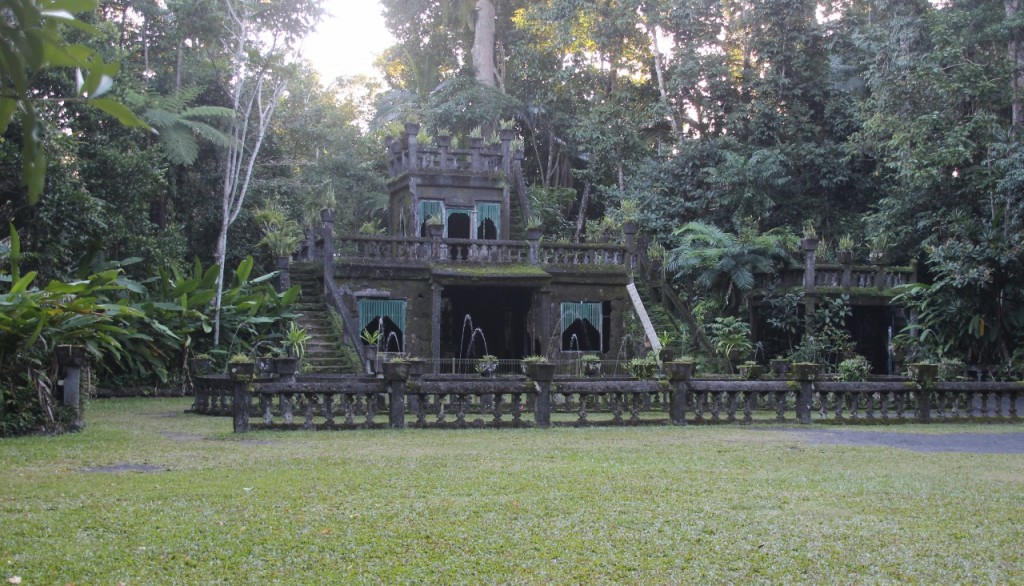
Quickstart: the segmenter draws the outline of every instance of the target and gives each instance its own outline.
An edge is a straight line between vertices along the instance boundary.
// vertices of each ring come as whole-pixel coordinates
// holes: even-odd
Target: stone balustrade
[[[400,264],[413,263],[533,264],[574,266],[581,265],[619,267],[627,265],[628,257],[625,246],[609,244],[587,244],[579,245],[555,243],[550,244],[532,240],[499,240],[401,237],[387,236],[349,235],[334,238],[334,259],[340,262],[354,262]]]
[[[816,265],[814,274],[814,289],[888,289],[901,285],[916,282],[915,267],[844,265],[826,265]],[[773,286],[784,288],[803,286],[805,275],[805,267],[786,268],[777,275],[763,274],[756,275],[755,288],[766,289]]]
[[[197,376],[195,412],[234,416],[235,431],[242,432],[255,428],[278,429],[349,429],[409,426],[431,428],[669,424],[842,422],[849,423],[1019,420],[1019,409],[1024,382],[938,382],[898,379],[852,382],[797,380],[675,379],[670,380],[592,379],[558,376],[550,380],[534,380],[518,375],[486,378],[474,375],[428,375],[410,378],[406,375],[382,379],[351,375],[299,376],[293,383],[273,380],[237,381],[224,376]]]

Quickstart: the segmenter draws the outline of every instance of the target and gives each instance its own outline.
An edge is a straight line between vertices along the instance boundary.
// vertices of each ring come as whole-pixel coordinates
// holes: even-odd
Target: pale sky
[[[306,38],[302,48],[305,58],[311,61],[320,74],[325,85],[333,81],[337,76],[363,74],[379,76],[372,64],[378,54],[395,42],[385,27],[378,0],[325,0],[324,5],[327,14],[314,33]]]

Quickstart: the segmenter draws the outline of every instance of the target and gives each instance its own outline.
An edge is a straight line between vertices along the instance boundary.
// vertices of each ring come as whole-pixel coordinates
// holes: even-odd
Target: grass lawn
[[[21,576],[22,584],[513,583],[1024,583],[1024,456],[910,452],[891,448],[812,445],[787,432],[729,426],[522,430],[311,432],[231,434],[231,419],[182,414],[190,399],[93,400],[87,410],[87,430],[71,436],[0,439],[0,580]],[[1021,425],[905,425],[884,430],[955,433],[1022,431]],[[88,471],[118,465],[145,465],[153,471]]]

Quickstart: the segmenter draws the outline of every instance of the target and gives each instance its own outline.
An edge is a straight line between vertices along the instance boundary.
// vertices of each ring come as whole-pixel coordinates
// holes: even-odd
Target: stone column
[[[670,414],[670,420],[673,425],[683,426],[687,425],[686,416],[686,404],[689,394],[689,380],[691,373],[673,369],[669,369],[669,376],[670,384],[673,390],[670,400],[669,410]]]
[[[79,431],[84,428],[83,409],[83,399],[81,391],[81,372],[86,360],[85,346],[59,345],[57,349],[58,364],[64,369],[63,388],[63,405],[73,411],[71,426],[71,431]]]
[[[287,290],[290,286],[290,258],[287,256],[283,256],[276,259],[277,267],[279,271],[278,282],[278,289],[279,293]]]
[[[334,281],[334,268],[335,264],[334,257],[334,250],[333,233],[335,218],[335,211],[332,209],[325,209],[321,211],[321,217],[324,223],[323,233],[324,245],[323,271],[325,286],[324,294],[328,295],[329,293],[326,288],[326,283]]]
[[[432,291],[431,322],[431,351],[432,363],[431,372],[435,374],[439,373],[440,367],[440,359],[441,311],[443,287],[437,283],[432,283],[431,287]]]
[[[405,125],[406,139],[406,143],[409,157],[408,166],[410,170],[418,169],[418,146],[416,138],[420,129],[420,125],[416,123],[408,123]]]
[[[535,405],[535,421],[538,426],[542,428],[547,428],[551,426],[550,415],[550,395],[551,381],[541,381],[532,381],[538,392]]]
[[[819,243],[818,238],[805,238],[801,240],[801,247],[805,253],[805,267],[803,280],[803,284],[805,295],[804,299],[806,332],[808,336],[813,335],[813,319],[810,319],[815,310],[817,296],[816,289],[816,253]]]
[[[239,378],[234,381],[233,388],[233,431],[236,433],[245,433],[250,431],[249,413],[251,398],[250,382],[245,379]]]
[[[407,379],[405,380],[392,380],[388,381],[390,409],[389,414],[389,427],[397,429],[405,428],[405,402]]]

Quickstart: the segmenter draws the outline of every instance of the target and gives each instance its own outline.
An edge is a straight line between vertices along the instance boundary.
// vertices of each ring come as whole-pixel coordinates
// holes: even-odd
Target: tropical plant
[[[377,346],[380,341],[381,335],[381,330],[370,330],[364,328],[361,333],[360,336],[363,342],[368,345],[373,346]]]
[[[752,219],[741,223],[736,234],[729,233],[713,225],[700,222],[691,222],[673,232],[681,244],[668,253],[667,268],[676,272],[676,281],[695,282],[700,288],[721,292],[728,303],[732,299],[733,290],[740,290],[744,304],[747,294],[754,286],[756,273],[775,274],[780,266],[786,266],[793,262],[790,252],[798,244],[795,235],[786,228],[770,230],[764,233],[759,232]]]
[[[306,347],[306,343],[312,338],[305,329],[298,326],[295,321],[290,321],[285,331],[284,336],[284,343],[288,356],[302,359],[305,353]]]
[[[753,348],[750,338],[751,332],[749,324],[741,319],[729,316],[715,318],[714,323],[708,325],[710,339],[717,352],[722,356],[727,358],[735,353],[741,356],[749,354]]]

